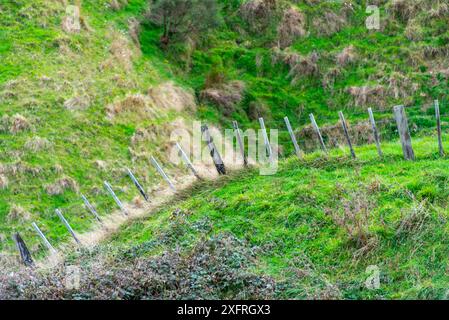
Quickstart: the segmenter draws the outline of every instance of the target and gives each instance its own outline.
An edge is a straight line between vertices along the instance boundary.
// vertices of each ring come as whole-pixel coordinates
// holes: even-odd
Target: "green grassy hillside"
[[[68,242],[69,236],[53,211],[60,207],[79,234],[93,229],[94,221],[82,206],[80,195],[85,194],[103,216],[116,208],[101,183],[110,181],[121,199],[130,203],[137,194],[123,168],[130,167],[153,196],[161,189],[159,177],[148,161],[151,154],[159,157],[172,175],[186,173],[185,168],[169,163],[170,132],[198,118],[225,130],[236,119],[243,129],[258,127],[258,117],[264,117],[267,127],[280,129],[282,167],[278,175],[261,178],[256,171],[244,172],[193,187],[187,198],[143,221],[127,227],[113,239],[119,258],[131,253],[132,264],[139,255],[157,257],[159,253],[181,247],[181,254],[168,257],[182,260],[187,269],[179,269],[180,277],[190,266],[186,255],[200,255],[217,245],[225,256],[228,245],[239,247],[237,260],[216,261],[212,268],[229,267],[222,275],[234,274],[240,282],[236,287],[212,287],[211,296],[235,296],[247,279],[251,285],[241,294],[253,297],[390,297],[444,297],[444,262],[446,191],[445,159],[436,158],[435,139],[427,137],[435,131],[433,100],[440,100],[444,132],[448,124],[449,44],[449,1],[377,0],[381,28],[369,31],[364,23],[369,16],[366,1],[328,1],[218,0],[217,24],[209,29],[163,44],[160,24],[150,18],[148,0],[88,0],[71,2],[62,0],[10,0],[0,5],[0,252],[15,252],[10,235],[19,230],[37,258],[46,253],[30,224],[35,220],[54,245]],[[328,160],[313,152],[317,146],[309,124],[309,113],[313,112],[322,128],[327,146],[338,147],[345,143],[338,121],[338,110],[345,112],[360,159],[352,162],[336,147]],[[417,162],[401,162],[391,106],[405,104],[419,158]],[[379,162],[368,142],[372,142],[366,109],[373,107],[381,132],[387,158]],[[302,148],[310,153],[302,163],[290,158],[292,147],[282,117],[289,116]],[[371,264],[381,268],[383,285],[380,291],[363,290],[364,270]],[[80,4],[80,32],[65,31],[68,4]],[[244,275],[236,272],[236,265],[247,265]],[[127,258],[117,269],[129,267]],[[187,296],[174,290],[173,295]]]
[[[260,176],[257,170],[241,171],[213,182],[198,184],[180,194],[175,201],[126,226],[94,249],[83,249],[69,255],[65,265],[78,265],[82,268],[83,280],[79,291],[65,290],[57,286],[59,277],[64,277],[64,267],[34,276],[33,281],[27,281],[30,274],[4,284],[0,295],[49,298],[118,298],[131,299],[154,298],[208,298],[379,299],[446,299],[447,293],[448,197],[449,174],[446,169],[446,159],[437,156],[435,138],[414,140],[417,162],[404,161],[398,143],[383,144],[386,157],[380,161],[374,146],[356,148],[359,160],[350,160],[346,150],[334,150],[326,160],[321,153],[309,154],[303,161],[293,158],[282,161],[279,172],[272,176]],[[374,269],[379,271],[380,288],[368,289],[366,283]]]

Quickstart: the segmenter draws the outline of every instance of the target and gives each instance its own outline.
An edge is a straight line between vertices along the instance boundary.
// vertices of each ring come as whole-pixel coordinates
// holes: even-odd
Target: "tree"
[[[182,40],[188,37],[193,38],[201,36],[206,31],[219,25],[220,21],[219,8],[216,0],[150,0],[150,5],[148,17],[152,23],[162,28],[163,32],[160,40],[164,46],[168,45],[172,40]]]

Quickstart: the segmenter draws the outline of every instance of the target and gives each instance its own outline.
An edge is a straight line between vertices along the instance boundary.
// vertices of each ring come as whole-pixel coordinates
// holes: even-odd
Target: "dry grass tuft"
[[[371,86],[351,87],[347,89],[347,92],[354,98],[354,102],[355,106],[359,106],[362,107],[372,105],[381,106],[385,106],[384,96],[385,98],[386,91],[384,87],[380,85]]]
[[[342,14],[338,14],[332,11],[326,11],[321,15],[313,19],[312,25],[316,31],[317,35],[322,36],[330,36],[340,31],[346,24],[346,17]]]
[[[135,18],[130,18],[128,21],[128,26],[129,34],[135,45],[140,49],[141,45],[140,44],[139,36],[141,29],[140,21]]]
[[[17,205],[12,205],[12,206],[7,216],[7,220],[11,222],[25,222],[30,220],[31,218],[31,214],[23,208]]]
[[[367,195],[365,189],[362,188],[354,192],[349,193],[347,197],[341,196],[340,203],[340,210],[326,210],[326,214],[332,219],[335,224],[344,229],[350,241],[355,243],[358,248],[370,248],[375,241],[376,236],[370,232],[371,219],[370,218],[372,209],[374,208],[374,204]],[[341,186],[337,185],[337,194],[344,195],[348,191],[342,190]]]
[[[418,41],[422,40],[424,36],[424,32],[423,29],[420,24],[416,19],[410,19],[408,22],[407,26],[404,33],[407,39],[411,41]]]
[[[240,8],[240,13],[243,18],[248,22],[248,25],[252,31],[259,32],[263,31],[267,28],[277,9],[278,5],[277,0],[249,0],[244,2]]]
[[[8,188],[9,181],[6,175],[2,174],[0,174],[0,190],[4,190]]]
[[[306,27],[306,19],[305,15],[296,8],[291,7],[284,12],[283,17],[278,28],[278,39],[280,48],[285,48],[289,46],[299,37],[303,37],[307,34]]]
[[[36,137],[29,138],[25,144],[25,148],[30,151],[34,152],[38,152],[40,151],[49,149],[51,147],[51,143],[45,138],[40,138],[42,137],[34,136]]]
[[[210,88],[206,89],[201,92],[201,98],[203,101],[207,101],[219,106],[221,110],[225,116],[229,116],[235,111],[235,107],[242,101],[244,95],[245,87],[244,82],[240,81],[231,81],[231,82],[224,84],[214,88]]]
[[[64,108],[65,108],[72,111],[83,110],[87,109],[89,107],[90,103],[89,98],[86,96],[77,96],[69,99],[64,102]]]
[[[343,51],[336,55],[336,61],[339,66],[344,67],[355,62],[357,58],[356,48],[352,45],[349,46],[343,49]]]
[[[106,111],[108,118],[112,119],[115,115],[127,112],[132,112],[142,116],[144,116],[150,111],[148,97],[141,94],[136,94],[132,95],[127,95],[124,99],[111,104],[106,107]]]
[[[112,39],[113,39],[109,50],[112,56],[105,61],[100,65],[101,69],[113,69],[120,65],[123,68],[127,71],[131,71],[133,67],[132,60],[135,54],[131,49],[129,40],[123,35],[117,32],[113,32],[111,35]]]
[[[30,130],[31,129],[31,125],[29,120],[23,116],[19,114],[14,114],[16,115],[10,116],[4,115],[0,120],[0,131],[16,134],[21,132]]]
[[[407,237],[412,236],[416,237],[420,235],[431,216],[431,214],[427,207],[427,203],[426,200],[419,202],[417,202],[413,195],[409,193],[414,201],[413,206],[402,216],[401,220],[397,223],[396,228],[396,237]]]
[[[47,194],[52,195],[59,195],[63,194],[66,190],[70,190],[74,192],[78,192],[79,188],[77,182],[73,179],[69,177],[66,176],[56,181],[52,184],[46,186],[46,190]]]
[[[157,110],[174,110],[178,112],[185,110],[196,110],[196,102],[193,93],[173,84],[173,82],[166,82],[154,87],[150,88],[147,95],[139,94],[128,95],[122,100],[109,105],[106,108],[106,112],[109,119],[111,119],[118,114],[128,112],[135,113],[142,117],[157,117],[161,114]]]
[[[109,4],[109,7],[114,10],[116,11],[120,10],[129,4],[127,0],[111,0]]]
[[[317,64],[319,57],[317,53],[313,52],[307,57],[300,56],[297,62],[293,65],[291,67],[288,77],[292,79],[291,83],[294,85],[301,79],[305,77],[310,77],[319,76],[320,72],[319,66]]]
[[[187,90],[176,85],[171,81],[160,84],[160,85],[153,87],[148,90],[148,95],[151,100],[151,104],[157,108],[161,108],[167,110],[174,110],[179,112],[185,110],[196,110],[196,103],[194,95],[191,90]]]

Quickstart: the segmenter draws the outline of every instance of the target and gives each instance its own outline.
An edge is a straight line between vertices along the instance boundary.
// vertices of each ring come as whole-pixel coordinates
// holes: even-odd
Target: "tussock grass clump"
[[[219,106],[224,115],[230,116],[235,110],[235,107],[242,101],[244,94],[245,86],[244,82],[240,81],[231,81],[231,82],[220,85],[218,87],[205,89],[201,93],[201,100],[211,102]]]
[[[381,85],[375,85],[373,86],[367,85],[359,87],[353,86],[347,89],[347,92],[353,97],[355,106],[373,106],[371,105],[380,106],[385,106],[385,96],[386,92],[385,88]]]
[[[11,222],[25,222],[30,220],[31,218],[31,213],[26,210],[20,206],[18,205],[13,204],[7,216],[7,220]]]
[[[263,32],[270,24],[275,15],[278,8],[278,1],[274,0],[249,0],[244,2],[241,6],[239,11],[241,15],[248,23],[248,25],[253,32]]]
[[[142,117],[150,118],[152,117],[157,118],[160,114],[159,110],[174,110],[180,112],[186,110],[196,110],[196,103],[195,98],[192,92],[175,85],[173,82],[166,82],[157,86],[151,87],[148,91],[146,95],[142,94],[129,94],[122,100],[120,100],[111,104],[106,107],[106,112],[109,119],[113,118],[117,115],[123,113],[134,113]]]
[[[24,146],[28,151],[37,152],[44,150],[46,150],[50,148],[52,144],[45,138],[43,138],[36,136],[33,137],[28,139]]]
[[[277,29],[278,33],[278,37],[279,47],[285,48],[291,45],[295,39],[305,36],[307,34],[306,27],[306,18],[304,14],[294,7],[289,7],[284,13],[281,21]]]
[[[2,174],[0,174],[0,190],[3,190],[8,188],[9,182],[9,181],[6,175]]]
[[[4,115],[0,120],[0,131],[15,134],[22,132],[27,131],[31,129],[31,124],[29,120],[25,117],[19,114],[16,114],[12,116]]]
[[[312,22],[313,29],[318,36],[330,36],[340,31],[347,23],[345,15],[341,13],[337,13],[333,11],[327,10],[323,13],[325,14],[320,14],[320,16],[314,18]]]
[[[47,185],[45,189],[48,195],[59,195],[63,194],[66,190],[70,190],[74,192],[78,192],[79,189],[78,184],[75,180],[70,177],[66,176],[59,179],[53,183],[49,185]]]
[[[375,206],[373,202],[367,194],[366,188],[362,188],[354,192],[350,192],[347,197],[341,197],[340,202],[340,210],[327,210],[328,217],[329,215],[334,223],[344,230],[350,241],[355,243],[358,248],[364,248],[371,245],[374,241],[375,235],[370,231],[370,227],[372,224],[371,217],[371,213]],[[337,186],[337,190],[341,187]]]
[[[65,108],[72,111],[79,110],[84,110],[88,108],[89,106],[89,98],[86,96],[76,96],[69,99],[64,102],[64,108]]]
[[[342,50],[341,52],[337,54],[336,59],[337,64],[342,67],[346,66],[355,62],[357,58],[356,48],[352,45],[350,45]]]

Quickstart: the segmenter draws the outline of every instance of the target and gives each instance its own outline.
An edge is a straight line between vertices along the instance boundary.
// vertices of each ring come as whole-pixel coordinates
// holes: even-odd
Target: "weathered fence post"
[[[310,119],[313,127],[315,131],[318,136],[321,147],[323,150],[324,151],[327,153],[327,149],[324,142],[321,132],[316,122],[315,118],[313,114],[310,114]]]
[[[239,127],[237,121],[233,121],[233,128],[234,128],[237,139],[242,157],[244,162],[244,166],[247,167],[248,165],[248,160],[246,155],[243,141]]]
[[[72,236],[76,242],[76,243],[80,245],[81,243],[79,239],[77,237],[75,233],[72,228],[68,222],[64,217],[60,209],[56,209],[55,211],[58,216],[69,232]]]
[[[353,159],[356,159],[356,155],[350,138],[349,133],[344,115],[342,111],[340,111],[339,114],[340,121],[341,121],[344,132],[348,145],[350,149],[351,155]]]
[[[189,169],[198,180],[202,180],[202,179],[195,168],[194,167],[189,158],[178,142],[176,144],[179,154],[183,160],[188,169]]]
[[[439,101],[437,100],[434,101],[435,106],[435,110],[437,126],[438,139],[439,149],[440,156],[444,156],[445,154],[443,146],[442,137],[441,121],[440,114]]]
[[[98,222],[102,223],[102,221],[97,212],[95,209],[84,195],[81,195],[81,196],[86,208],[87,208]]]
[[[145,201],[150,202],[149,196],[147,194],[144,189],[138,181],[137,179],[129,168],[127,168],[128,175],[133,182],[136,187],[145,200]]]
[[[35,266],[29,250],[26,245],[19,233],[15,233],[14,235],[13,233],[13,239],[19,251],[22,263],[26,266],[29,267]]]
[[[211,136],[207,125],[203,125],[201,128],[202,133],[207,144],[212,158],[216,168],[219,175],[226,175],[226,169],[223,161],[213,141],[213,140],[212,136]]]
[[[176,189],[174,185],[170,179],[159,164],[157,160],[152,156],[151,155],[151,159],[152,163],[155,167],[159,173],[163,178],[169,185],[169,186],[172,190],[176,192]]]
[[[404,105],[394,106],[394,112],[401,141],[404,157],[407,160],[415,160],[415,155],[412,147],[410,131],[409,130],[408,121],[406,115]]]
[[[35,229],[38,234],[49,251],[53,253],[56,253],[56,249],[52,246],[43,233],[34,221],[32,224],[32,225],[34,229]]]
[[[259,121],[262,132],[264,143],[268,157],[269,161],[272,162],[273,160],[273,154],[272,147],[271,147],[267,132],[264,122],[264,120],[263,118],[259,118]]]
[[[104,181],[104,185],[105,187],[113,198],[116,203],[119,207],[124,215],[127,216],[128,214],[128,213],[124,206],[120,200],[116,195],[111,186],[107,181]]]
[[[300,149],[295,135],[289,120],[287,116],[284,119],[284,121],[286,125],[291,139],[295,149],[295,152],[298,157],[298,158],[302,159],[302,154]]]
[[[383,157],[383,153],[381,149],[380,139],[378,131],[374,117],[373,113],[372,108],[369,108],[368,110],[370,122],[372,127],[373,133],[378,153],[381,158]]]

